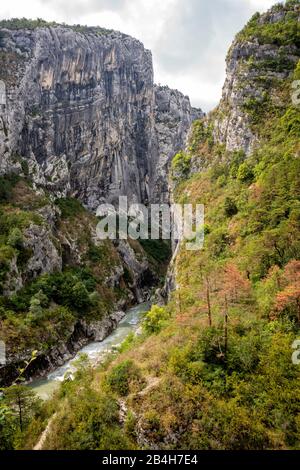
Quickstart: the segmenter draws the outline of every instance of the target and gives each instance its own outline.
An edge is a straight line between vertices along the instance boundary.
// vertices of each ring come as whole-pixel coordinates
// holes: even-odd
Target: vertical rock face
[[[192,121],[203,117],[204,113],[200,110],[191,108],[189,98],[185,96],[177,90],[172,90],[167,87],[161,87],[155,86],[155,130],[158,149],[157,153],[158,157],[155,167],[155,173],[152,178],[152,200],[156,202],[161,202],[165,203],[169,202],[169,192],[168,181],[169,165],[175,153],[185,147],[187,137]]]
[[[256,144],[259,131],[252,116],[262,114],[271,105],[278,108],[282,105],[278,88],[282,82],[290,76],[299,61],[300,51],[300,39],[295,43],[295,28],[299,31],[300,13],[299,4],[289,4],[285,5],[276,5],[263,15],[256,14],[244,29],[237,36],[230,49],[227,59],[227,73],[221,102],[217,112],[217,118],[214,123],[216,140],[224,144],[229,151],[240,149],[244,150],[246,154],[250,154]]]
[[[88,28],[83,32],[77,32],[68,27],[48,27],[31,30],[1,29],[1,66],[0,77],[6,88],[6,103],[1,105],[0,128],[0,173],[23,169],[25,160],[36,184],[45,187],[58,196],[72,195],[79,198],[93,211],[103,200],[115,202],[120,194],[129,196],[130,201],[146,202],[150,200],[160,200],[160,192],[167,199],[167,165],[176,150],[183,145],[194,114],[187,97],[166,88],[154,87],[151,53],[138,41],[124,34]]]

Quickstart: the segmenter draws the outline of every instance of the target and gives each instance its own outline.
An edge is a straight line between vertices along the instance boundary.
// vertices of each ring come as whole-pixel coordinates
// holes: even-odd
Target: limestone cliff
[[[203,118],[205,114],[200,110],[191,108],[189,99],[176,90],[172,90],[167,87],[161,87],[155,86],[155,127],[158,149],[157,153],[158,157],[155,166],[155,173],[152,179],[152,200],[158,203],[169,202],[170,190],[168,183],[169,177],[169,166],[171,161],[175,154],[185,146],[188,133],[192,122],[196,119]]]
[[[133,201],[159,200],[161,192],[167,199],[167,165],[177,149],[184,145],[188,130],[195,115],[188,98],[176,91],[154,86],[152,56],[139,41],[120,33],[92,28],[83,28],[77,31],[75,27],[49,26],[32,29],[1,28],[0,60],[1,58],[0,78],[5,84],[6,104],[1,105],[0,128],[0,172],[21,171],[25,164],[36,185],[47,189],[57,196],[71,195],[77,197],[89,208],[93,210],[104,200],[113,202],[120,194],[126,195]]]
[[[247,155],[251,153],[259,139],[260,135],[259,121],[266,116],[267,111],[284,108],[284,101],[279,87],[293,72],[299,60],[300,52],[300,14],[299,3],[290,2],[284,6],[279,4],[274,6],[267,12],[261,15],[255,14],[243,30],[238,34],[229,51],[227,58],[226,79],[223,90],[222,99],[217,111],[214,126],[214,136],[216,140],[225,145],[228,151],[243,149]]]

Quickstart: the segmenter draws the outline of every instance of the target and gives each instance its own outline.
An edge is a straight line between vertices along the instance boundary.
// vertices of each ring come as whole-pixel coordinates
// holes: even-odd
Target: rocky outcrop
[[[54,241],[49,234],[49,230],[47,226],[43,226],[43,227],[32,224],[24,233],[25,239],[24,245],[27,250],[30,250],[31,255],[26,267],[26,281],[34,279],[40,275],[47,274],[56,271],[61,271],[62,267],[62,259],[61,254],[56,246],[55,247]]]
[[[169,177],[169,169],[171,161],[175,154],[185,147],[188,134],[192,122],[196,119],[204,117],[204,113],[200,110],[191,107],[189,99],[177,90],[173,90],[167,87],[161,87],[155,86],[155,131],[157,139],[158,151],[158,157],[155,166],[155,173],[152,178],[152,201],[156,203],[168,203],[170,200],[170,192],[168,183]]]
[[[159,282],[158,278],[145,254],[139,245],[136,245],[140,248],[138,252],[134,250],[128,241],[120,240],[117,244],[117,249],[130,275],[129,285],[132,291],[134,292],[136,300],[140,303],[150,299],[151,291]],[[135,243],[132,240],[131,243]]]
[[[21,247],[23,258],[20,263],[15,255],[10,261],[5,281],[3,287],[3,295],[7,297],[15,293],[19,290],[27,283],[44,274],[48,274],[57,271],[61,271],[63,263],[61,246],[56,234],[56,224],[60,214],[53,204],[47,204],[36,212],[36,222],[32,221],[29,226],[23,229]]]
[[[300,17],[299,5],[290,6],[276,6],[266,13],[261,15],[255,15],[249,24],[236,38],[232,45],[228,54],[227,61],[226,79],[223,90],[222,99],[216,113],[216,118],[214,122],[214,134],[215,140],[225,145],[228,151],[243,149],[247,155],[251,153],[258,141],[259,128],[255,126],[254,114],[262,114],[271,102],[274,107],[283,107],[278,89],[283,80],[287,79],[296,67],[300,54],[299,44],[284,39],[269,37],[263,34],[263,27],[278,25],[278,33],[283,23],[291,20],[292,16],[296,19],[295,24],[299,25]],[[251,27],[255,32],[255,28],[262,33],[251,34]]]
[[[51,26],[30,30],[2,29],[0,78],[6,84],[6,104],[1,105],[0,128],[0,169],[2,173],[21,170],[21,162],[25,159],[36,185],[45,187],[57,196],[72,195],[82,200],[86,206],[93,210],[103,201],[115,202],[119,195],[127,195],[131,201],[146,202],[152,200],[167,199],[167,167],[170,159],[184,144],[187,132],[196,113],[191,107],[188,97],[164,87],[154,87],[151,53],[138,41],[120,33],[103,31],[91,28],[79,33],[68,27]]]

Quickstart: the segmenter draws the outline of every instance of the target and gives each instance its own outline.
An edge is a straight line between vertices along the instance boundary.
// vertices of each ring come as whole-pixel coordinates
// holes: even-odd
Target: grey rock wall
[[[284,45],[275,41],[263,43],[256,37],[244,39],[238,35],[229,51],[226,62],[226,78],[221,101],[216,114],[214,136],[215,140],[224,144],[229,151],[243,149],[248,156],[258,143],[257,131],[246,108],[254,102],[257,108],[261,105],[262,109],[269,99],[277,107],[281,107],[281,98],[278,92],[278,84],[287,79],[293,72],[299,60],[300,54],[299,46],[293,43]],[[262,24],[275,24],[282,21],[287,21],[293,9],[298,18],[298,24],[300,24],[300,15],[299,6],[295,6],[283,11],[276,11],[276,7],[261,15],[258,21]],[[282,26],[278,23],[278,32]]]
[[[89,208],[94,210],[103,200],[114,203],[120,194],[129,196],[130,202],[167,201],[167,169],[170,159],[178,149],[184,146],[186,135],[195,114],[187,97],[166,87],[155,87],[153,82],[152,54],[138,41],[128,36],[114,32],[99,32],[92,29],[85,32],[77,32],[65,27],[44,27],[33,30],[2,30],[0,78],[6,85],[6,105],[0,105],[0,172],[21,171],[21,163],[25,159],[36,185],[46,188],[58,197],[69,195],[77,197]]]
[[[172,159],[176,153],[185,148],[188,135],[192,122],[196,119],[202,118],[204,115],[203,111],[191,107],[189,98],[178,91],[165,87],[155,86],[155,131],[157,138],[158,152],[158,156],[155,167],[155,173],[152,178],[152,200],[157,203],[168,203],[170,199],[170,190],[168,182],[169,168]]]

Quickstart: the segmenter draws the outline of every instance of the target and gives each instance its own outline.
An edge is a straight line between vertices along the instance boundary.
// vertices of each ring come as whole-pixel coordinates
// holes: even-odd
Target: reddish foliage
[[[250,293],[251,287],[250,281],[242,274],[234,263],[228,263],[225,268],[223,274],[221,282],[221,295],[225,296],[229,302],[237,302],[244,299],[249,297]]]
[[[295,260],[291,260],[286,266],[283,275],[283,280],[287,282],[288,283],[299,283],[300,281],[300,261]]]
[[[285,268],[282,277],[282,281],[286,287],[277,294],[276,298],[275,311],[280,313],[287,308],[291,307],[295,309],[300,322],[300,262],[295,260],[291,260]]]

